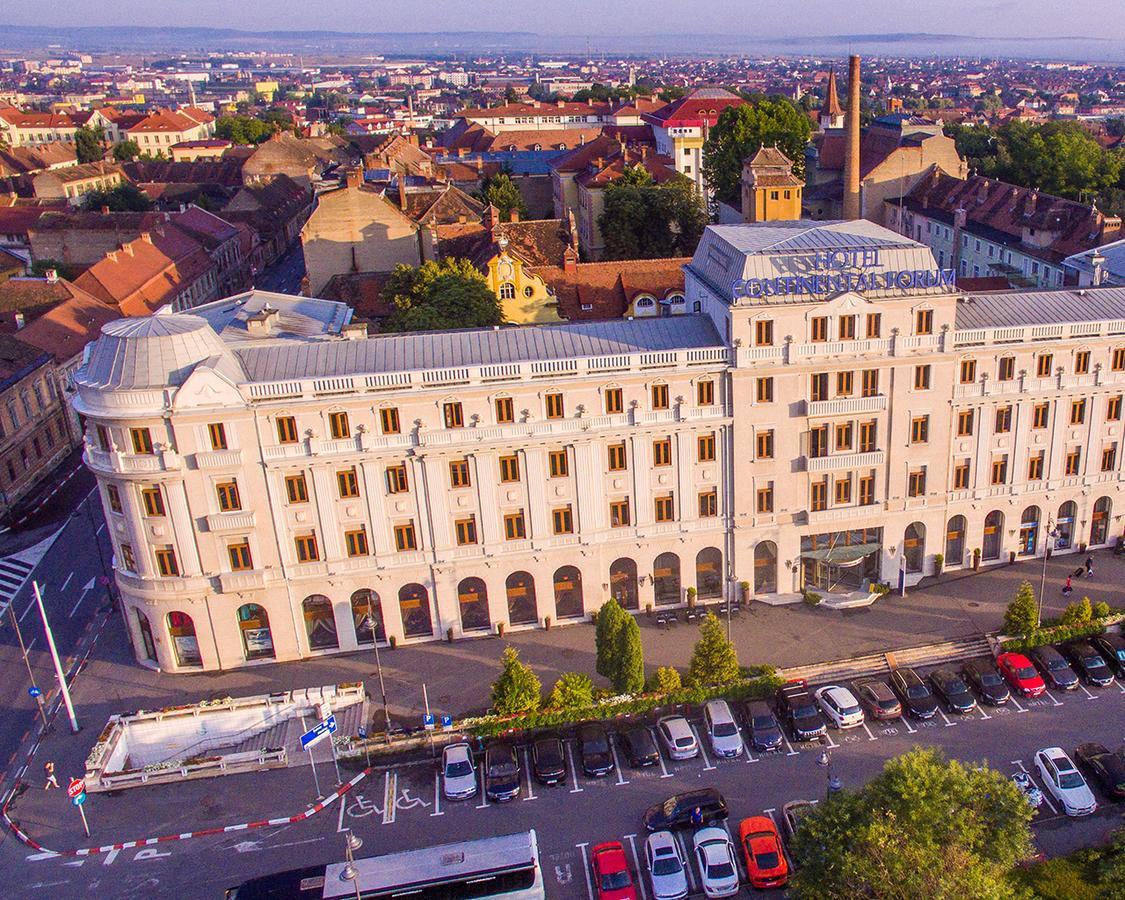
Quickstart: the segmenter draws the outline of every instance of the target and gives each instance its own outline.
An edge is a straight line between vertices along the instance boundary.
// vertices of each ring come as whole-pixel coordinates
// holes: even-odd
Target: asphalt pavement
[[[255,276],[254,287],[263,290],[296,295],[300,293],[301,282],[306,270],[302,244],[298,239],[289,249],[270,266]]]

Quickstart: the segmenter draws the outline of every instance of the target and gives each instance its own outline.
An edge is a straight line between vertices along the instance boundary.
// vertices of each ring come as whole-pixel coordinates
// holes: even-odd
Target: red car
[[[743,852],[751,885],[756,888],[772,888],[784,886],[788,881],[789,868],[775,823],[767,816],[757,816],[742,820],[739,827],[739,842]]]
[[[1038,697],[1046,691],[1046,685],[1042,678],[1027,656],[1013,652],[999,654],[996,662],[1001,673],[1005,679],[1014,690],[1026,697]]]
[[[632,875],[627,864],[624,848],[620,842],[613,841],[600,844],[591,849],[591,856],[595,886],[599,900],[638,900],[638,896]]]

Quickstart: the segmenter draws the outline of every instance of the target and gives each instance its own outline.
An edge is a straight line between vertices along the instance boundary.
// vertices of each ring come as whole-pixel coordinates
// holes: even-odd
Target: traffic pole
[[[81,817],[84,829],[85,835],[88,839],[91,836],[87,818],[84,811],[84,804],[78,804],[77,807]]]
[[[30,663],[26,647],[14,608],[14,602],[8,606],[9,615],[18,641],[22,657],[29,676],[31,688],[38,692],[32,695],[37,703],[44,733],[47,731],[48,723],[42,692],[38,690]]]
[[[426,684],[423,681],[422,686],[426,716],[428,721],[430,714],[430,708],[428,698],[428,693]],[[436,751],[434,741],[433,730],[431,727],[428,731],[431,752],[431,756],[436,756]]]
[[[319,786],[319,782],[317,772],[315,766],[315,762],[312,750],[312,744],[307,749],[314,779],[314,783],[318,799],[323,796]]]
[[[58,679],[63,700],[67,711],[71,729],[76,735],[80,730],[62,665],[58,653],[51,628],[48,621],[39,586],[37,582],[33,581],[33,590],[44,627],[46,638]]]

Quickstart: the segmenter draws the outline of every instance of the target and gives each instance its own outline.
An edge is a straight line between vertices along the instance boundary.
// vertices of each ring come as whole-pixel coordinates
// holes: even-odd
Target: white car
[[[669,757],[674,760],[686,760],[698,756],[700,749],[694,733],[686,719],[679,715],[672,715],[661,718],[657,725],[657,731]]]
[[[845,687],[836,685],[829,685],[817,689],[814,694],[818,704],[825,715],[836,728],[844,729],[861,726],[864,721],[864,713],[859,703],[850,690]]]
[[[711,700],[704,705],[704,718],[713,753],[718,758],[735,758],[741,755],[743,750],[743,741],[737,724],[726,701],[722,700]]]
[[[648,836],[645,846],[646,865],[649,872],[653,900],[681,900],[688,896],[689,888],[687,879],[686,862],[680,850],[679,845],[670,831],[658,831]]]
[[[1082,775],[1062,748],[1054,747],[1038,751],[1035,755],[1035,763],[1048,792],[1057,800],[1067,816],[1085,816],[1093,813],[1097,807],[1096,800]]]
[[[1044,798],[1042,792],[1034,783],[1029,774],[1022,772],[1017,772],[1011,775],[1011,779],[1024,796],[1029,804],[1034,808],[1038,808],[1042,805]]]
[[[478,791],[478,783],[471,749],[467,743],[459,742],[447,745],[443,750],[441,765],[443,793],[447,800],[461,800],[474,797]]]
[[[705,896],[709,898],[729,897],[737,894],[739,890],[739,876],[734,854],[734,847],[726,831],[717,827],[708,827],[697,830],[692,839]]]

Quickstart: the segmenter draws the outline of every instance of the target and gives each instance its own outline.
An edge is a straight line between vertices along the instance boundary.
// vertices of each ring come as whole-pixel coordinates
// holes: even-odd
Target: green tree
[[[511,177],[510,171],[502,170],[494,174],[484,176],[481,181],[479,190],[475,195],[481,202],[495,206],[500,215],[501,221],[510,221],[512,212],[517,212],[520,218],[525,218],[529,213],[517,186]]]
[[[723,626],[713,612],[708,612],[700,625],[700,637],[694,648],[688,674],[689,682],[694,685],[720,685],[729,683],[739,678],[739,668],[736,651],[732,642],[727,639]]]
[[[1093,618],[1093,609],[1089,597],[1084,597],[1067,605],[1060,618],[1060,624],[1066,626],[1085,625],[1090,623]]]
[[[57,273],[58,277],[68,280],[72,280],[75,276],[73,270],[64,263],[54,259],[48,258],[41,258],[32,262],[30,269],[31,276],[37,278],[45,278],[48,271],[53,270]]]
[[[617,179],[617,183],[622,185],[645,186],[652,185],[654,180],[650,172],[642,165],[637,164],[625,166],[622,176]]]
[[[922,897],[933,898],[1018,898],[1007,877],[1017,863],[1031,855],[1030,824],[1034,812],[1016,787],[1001,772],[945,760],[938,750],[917,748],[886,763],[882,773],[858,791],[843,793],[803,817],[790,849],[799,863],[793,882],[794,893],[828,899],[863,897],[873,900]]]
[[[674,667],[664,666],[658,668],[648,680],[646,684],[646,689],[651,692],[660,693],[667,693],[679,690],[682,686],[682,680],[679,672]]]
[[[616,665],[612,681],[615,690],[620,694],[629,694],[642,692],[644,685],[644,660],[640,629],[636,619],[631,615],[624,613],[625,617],[624,625],[618,634],[617,641]]]
[[[502,653],[502,670],[497,680],[493,683],[491,696],[493,710],[500,715],[512,715],[537,711],[541,704],[541,684],[539,679],[526,664],[520,660],[518,650],[509,644]]]
[[[252,116],[243,115],[222,116],[215,123],[215,136],[225,139],[237,144],[259,144],[266,140],[277,130],[277,126]]]
[[[1039,624],[1038,609],[1034,591],[1030,582],[1025,580],[1020,584],[1015,596],[1006,609],[1004,617],[1004,627],[1005,633],[1015,635],[1027,635],[1035,631]]]
[[[134,211],[147,211],[153,209],[153,203],[147,195],[133,184],[125,182],[107,191],[92,191],[83,195],[83,208],[87,210],[98,211],[107,206],[111,212]]]
[[[116,161],[121,162],[134,160],[141,155],[140,147],[135,140],[122,140],[115,144],[113,148],[113,156]]]
[[[78,163],[90,163],[103,160],[105,153],[103,142],[105,134],[101,128],[82,126],[76,129],[74,137],[75,150]]]
[[[1094,619],[1103,619],[1107,617],[1111,614],[1111,609],[1109,605],[1106,601],[1096,601],[1092,607],[1092,614]]]
[[[703,148],[703,173],[718,199],[730,203],[737,202],[740,196],[743,161],[764,145],[776,145],[793,163],[794,174],[804,177],[805,165],[804,155],[811,131],[810,119],[784,97],[773,99],[763,99],[752,105],[730,106],[721,113]]]
[[[581,673],[569,672],[562,675],[556,682],[548,699],[547,707],[551,709],[570,710],[585,708],[593,705],[594,693],[594,686],[589,676]]]
[[[709,220],[705,205],[691,182],[678,175],[663,184],[631,184],[623,179],[606,187],[604,211],[597,220],[605,241],[606,259],[664,258],[692,255]],[[633,173],[626,177],[636,180],[641,177]]]
[[[619,636],[630,616],[622,608],[616,599],[611,598],[603,603],[595,616],[595,669],[598,674],[612,681],[617,668],[617,655],[619,648]]]
[[[393,303],[396,311],[381,325],[382,331],[403,332],[482,327],[501,324],[502,312],[497,295],[490,290],[482,273],[467,259],[447,258],[440,261],[428,261],[419,267],[400,265],[393,270],[383,288],[383,296]]]
[[[510,86],[506,89],[504,97],[505,103],[512,104],[520,102],[520,95],[513,86]]]

